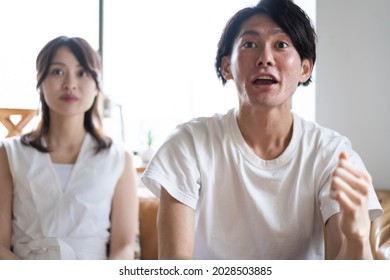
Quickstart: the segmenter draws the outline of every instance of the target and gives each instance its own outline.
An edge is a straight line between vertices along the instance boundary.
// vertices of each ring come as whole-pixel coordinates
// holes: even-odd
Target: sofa
[[[142,260],[154,260],[158,258],[158,247],[156,219],[159,205],[159,200],[155,198],[140,198],[139,207],[139,232],[140,254],[139,258]],[[377,193],[379,200],[384,210],[384,214],[372,223],[370,240],[372,245],[373,253],[375,259],[390,259],[390,191],[378,190]]]
[[[140,198],[139,201],[139,247],[138,258],[142,260],[154,260],[158,259],[158,251],[157,228],[156,221],[159,204],[159,200],[156,198],[152,198]]]
[[[377,259],[383,260],[385,259],[390,260],[390,190],[378,190],[377,195],[380,202],[385,213],[379,218],[373,221],[371,229],[371,244],[373,252],[374,258]]]

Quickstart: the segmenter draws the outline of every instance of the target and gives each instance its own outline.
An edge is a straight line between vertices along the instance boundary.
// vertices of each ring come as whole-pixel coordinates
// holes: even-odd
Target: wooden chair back
[[[18,109],[0,108],[0,121],[8,131],[8,133],[5,137],[10,137],[22,134],[25,127],[34,117],[38,115],[38,110],[34,109]],[[20,119],[15,123],[13,120],[13,116],[20,116]]]

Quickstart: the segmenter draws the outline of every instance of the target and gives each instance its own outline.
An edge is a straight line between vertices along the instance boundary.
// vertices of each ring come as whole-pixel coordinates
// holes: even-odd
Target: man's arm
[[[194,246],[195,228],[194,222],[195,220],[195,210],[183,204],[174,198],[166,191],[164,187],[161,187],[160,205],[157,218],[158,238],[158,249],[159,259],[192,259]]]
[[[349,162],[345,153],[341,153],[339,163],[333,174],[331,184],[331,194],[332,198],[338,201],[341,208],[341,212],[329,218],[325,226],[325,247],[327,259],[373,259],[370,243],[370,229],[371,223],[368,213],[368,201],[369,191],[372,181],[370,174],[366,171],[358,168]]]

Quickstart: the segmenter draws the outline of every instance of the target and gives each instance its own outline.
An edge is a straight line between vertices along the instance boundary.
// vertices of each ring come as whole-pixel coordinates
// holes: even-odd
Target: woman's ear
[[[304,83],[309,79],[312,73],[313,69],[313,60],[311,59],[305,59],[302,61],[301,70],[301,77],[299,82],[303,84]]]
[[[229,80],[233,79],[233,78],[230,67],[230,57],[226,56],[225,55],[222,59],[221,64],[221,72],[223,76],[226,81]]]

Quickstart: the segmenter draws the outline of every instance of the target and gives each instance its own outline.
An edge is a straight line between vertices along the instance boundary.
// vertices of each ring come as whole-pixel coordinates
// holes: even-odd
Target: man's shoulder
[[[231,110],[225,114],[220,113],[216,113],[210,116],[202,116],[194,118],[184,123],[180,124],[177,128],[181,130],[185,130],[192,134],[193,133],[199,134],[200,133],[207,133],[207,134],[220,131],[226,129],[226,126],[229,126],[229,122],[231,118],[232,110]]]
[[[302,133],[299,140],[302,146],[306,151],[310,151],[316,154],[321,154],[326,158],[335,156],[341,151],[348,151],[352,152],[352,145],[349,139],[341,134],[335,130],[323,126],[316,122],[310,121],[305,120],[301,118],[295,119],[301,123],[301,129]]]
[[[318,123],[313,121],[309,121],[297,116],[295,119],[301,123],[303,137],[309,137],[314,140],[316,140],[322,142],[330,142],[337,141],[335,142],[344,141],[348,141],[347,137],[344,136],[335,130],[324,126]]]

